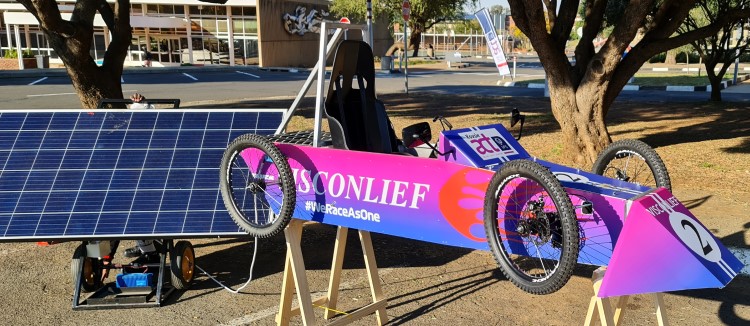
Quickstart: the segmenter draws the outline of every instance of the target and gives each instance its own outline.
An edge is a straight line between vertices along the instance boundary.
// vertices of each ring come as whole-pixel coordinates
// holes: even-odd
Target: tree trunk
[[[595,87],[581,85],[577,90],[571,85],[556,85],[550,82],[550,96],[553,116],[560,125],[563,136],[563,148],[566,158],[582,168],[590,168],[598,155],[611,141],[604,119],[604,94]]]
[[[47,36],[50,41],[50,45],[54,48],[62,60],[71,79],[73,86],[76,91],[83,108],[90,109],[96,108],[100,99],[122,99],[123,95],[120,80],[122,73],[122,63],[125,53],[123,53],[121,61],[119,65],[110,63],[98,67],[90,54],[87,46],[90,41],[88,39],[64,38],[56,34],[48,34]]]
[[[58,9],[56,1],[48,0],[17,0],[39,20],[40,27],[47,37],[49,43],[64,64],[83,107],[87,109],[96,108],[100,99],[108,98],[119,99],[123,98],[120,80],[123,70],[123,65],[132,37],[132,30],[129,17],[130,4],[129,0],[117,0],[112,6],[105,1],[90,0],[86,1],[77,1],[72,14],[70,20],[63,19]],[[106,50],[101,66],[97,66],[89,51],[93,45],[94,33],[94,22],[97,12],[106,24],[112,37],[111,41]]]
[[[422,32],[419,28],[414,28],[412,33],[409,37],[409,44],[410,48],[413,47],[413,50],[412,57],[417,57],[418,55],[419,49],[421,42],[421,36]]]
[[[723,100],[721,98],[722,80],[726,69],[721,69],[718,74],[715,72],[715,68],[717,65],[716,61],[706,61],[705,65],[707,76],[711,85],[711,95],[710,100],[719,102]]]
[[[676,56],[679,50],[677,49],[673,49],[666,52],[665,62],[663,63],[668,64],[672,64],[672,65],[676,64]]]
[[[720,102],[722,101],[721,94],[721,90],[722,86],[720,77],[716,79],[710,79],[710,83],[712,88],[710,100],[713,101]]]
[[[123,99],[122,87],[120,81],[121,74],[110,74],[94,64],[92,68],[90,64],[80,65],[77,63],[66,63],[65,65],[74,87],[81,102],[83,108],[89,109],[97,107],[100,99]]]

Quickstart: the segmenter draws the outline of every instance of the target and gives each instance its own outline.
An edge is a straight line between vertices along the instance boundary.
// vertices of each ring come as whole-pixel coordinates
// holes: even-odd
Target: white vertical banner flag
[[[496,65],[501,75],[510,75],[510,72],[506,58],[502,50],[501,41],[497,36],[492,21],[491,17],[487,9],[485,8],[475,13],[476,16],[482,28],[488,43],[489,48],[491,52]]]

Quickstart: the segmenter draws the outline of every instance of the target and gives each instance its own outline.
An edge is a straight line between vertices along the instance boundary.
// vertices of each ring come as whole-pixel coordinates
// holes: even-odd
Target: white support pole
[[[312,85],[313,80],[315,80],[318,75],[318,71],[321,65],[319,61],[313,69],[304,84],[293,103],[284,115],[282,122],[274,134],[279,134],[284,132],[289,121],[294,112],[296,111],[297,107]],[[332,36],[331,39],[326,48],[326,58],[330,56],[334,45],[337,43],[343,33],[342,29],[337,29]]]
[[[26,43],[26,49],[31,50],[31,43],[32,45],[31,39],[31,35],[29,25],[24,25],[24,35]]]
[[[408,97],[409,92],[408,81],[408,62],[409,50],[408,27],[408,21],[404,20],[404,52],[405,54],[402,61],[404,62],[404,80],[405,92]]]
[[[192,21],[190,17],[189,6],[190,5],[184,5],[184,11],[186,16],[185,18],[188,24],[186,31],[187,40],[188,58],[190,64],[194,64],[193,50],[192,35]],[[182,60],[182,53],[181,55],[181,62]]]
[[[373,47],[374,49],[374,44],[373,25],[372,4],[372,0],[367,0],[367,23],[368,43],[372,49]]]
[[[6,21],[6,32],[8,48],[8,51],[12,50],[13,45],[11,33],[11,27],[7,20]]]
[[[231,13],[231,10],[228,9],[226,14],[228,34],[229,60],[229,65],[231,66],[235,66],[235,55],[234,57],[235,51],[234,45],[233,24]]]
[[[23,62],[21,44],[20,40],[20,36],[19,25],[14,25],[14,31],[16,42],[16,50],[19,68],[19,70],[23,70],[25,68]]]
[[[317,73],[318,73],[316,96],[315,115],[314,126],[313,147],[319,147],[319,143],[321,136],[321,129],[323,106],[325,79],[325,70],[327,57],[326,55],[328,23],[324,22],[321,25],[320,35],[318,69]]]

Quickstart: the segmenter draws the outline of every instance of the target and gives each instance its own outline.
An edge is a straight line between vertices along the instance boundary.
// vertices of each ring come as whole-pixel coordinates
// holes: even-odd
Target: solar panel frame
[[[0,242],[126,239],[155,239],[248,236],[231,219],[224,207],[218,187],[221,155],[231,140],[244,133],[273,134],[286,111],[282,109],[183,109],[98,109],[91,111],[76,109],[0,110]],[[133,189],[119,187],[128,180],[137,180]],[[192,170],[196,170],[190,185],[185,185]],[[210,221],[195,217],[213,213]],[[202,204],[213,203],[213,209],[200,209]],[[114,196],[123,196],[124,201],[116,201]],[[200,146],[194,145],[200,134]],[[128,207],[127,196],[133,196]],[[155,214],[150,223],[149,214]],[[102,218],[115,215],[119,218]]]

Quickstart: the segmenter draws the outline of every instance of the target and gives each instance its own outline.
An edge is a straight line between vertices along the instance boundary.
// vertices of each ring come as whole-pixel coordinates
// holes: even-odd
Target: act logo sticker
[[[485,129],[481,130],[473,130],[457,134],[472,148],[472,150],[476,153],[484,160],[488,160],[501,158],[505,158],[510,155],[518,154],[518,152],[508,144],[507,140],[495,129]]]

